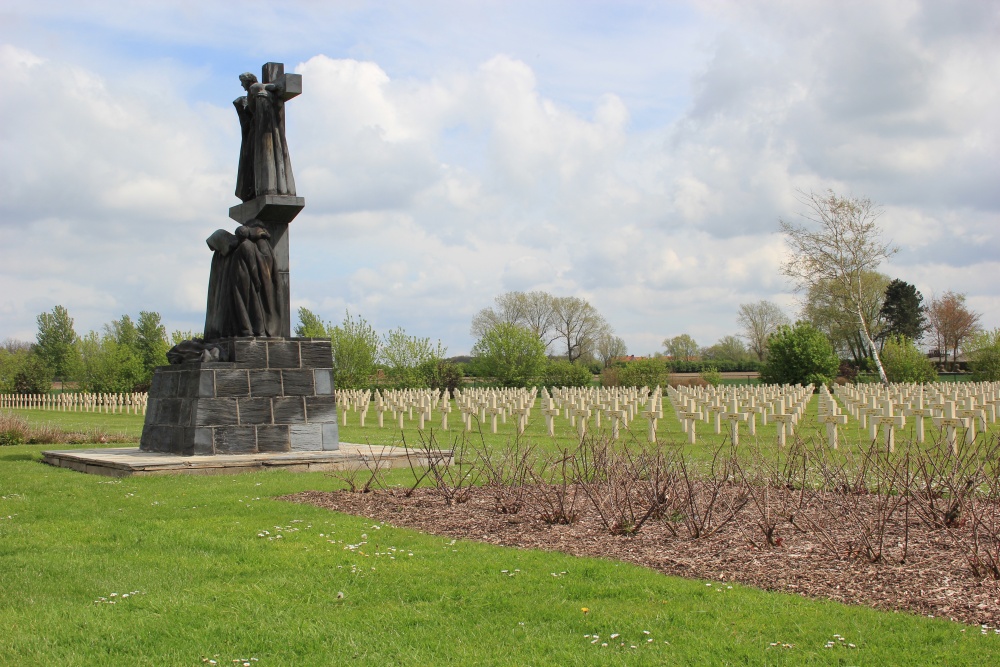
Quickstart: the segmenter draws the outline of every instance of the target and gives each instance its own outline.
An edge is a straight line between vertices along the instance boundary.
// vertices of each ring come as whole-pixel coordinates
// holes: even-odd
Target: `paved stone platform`
[[[333,451],[307,452],[282,452],[243,454],[184,456],[166,453],[141,451],[137,448],[110,448],[42,451],[44,463],[87,473],[114,477],[189,474],[215,475],[281,469],[297,472],[324,471],[364,467],[366,461],[383,460],[383,466],[396,468],[409,466],[411,459],[415,464],[426,465],[425,453],[411,451],[409,460],[403,447],[375,446],[340,443],[340,449]],[[442,451],[440,455],[450,457],[452,452]]]

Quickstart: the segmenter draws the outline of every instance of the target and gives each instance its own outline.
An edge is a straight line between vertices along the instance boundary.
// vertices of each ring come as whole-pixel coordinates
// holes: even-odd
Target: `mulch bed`
[[[761,549],[750,544],[761,536],[753,512],[745,508],[733,520],[711,536],[691,540],[681,526],[679,535],[672,535],[663,521],[650,521],[634,536],[612,535],[582,493],[577,505],[581,515],[571,526],[546,524],[530,506],[515,515],[498,513],[490,489],[475,487],[466,502],[449,506],[435,489],[418,489],[408,498],[402,489],[383,489],[368,493],[310,491],[287,496],[283,500],[305,503],[429,533],[511,547],[557,551],[577,556],[611,558],[651,568],[669,575],[737,582],[762,589],[795,593],[810,597],[945,618],[972,624],[1000,627],[1000,586],[996,580],[973,577],[966,553],[953,532],[928,529],[911,517],[906,562],[899,564],[901,525],[897,521],[887,535],[889,562],[872,563],[863,557],[838,557],[813,533],[786,524],[780,528],[781,546]],[[857,529],[845,524],[824,527],[836,543],[849,545]]]

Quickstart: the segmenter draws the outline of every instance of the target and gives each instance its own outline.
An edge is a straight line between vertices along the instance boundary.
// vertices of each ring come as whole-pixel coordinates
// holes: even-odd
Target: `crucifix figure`
[[[266,63],[262,68],[262,81],[249,71],[238,77],[247,94],[233,101],[241,124],[242,140],[236,190],[236,196],[245,202],[264,195],[279,195],[294,196],[296,191],[285,133],[284,102],[301,93],[301,75],[285,75],[283,63]]]

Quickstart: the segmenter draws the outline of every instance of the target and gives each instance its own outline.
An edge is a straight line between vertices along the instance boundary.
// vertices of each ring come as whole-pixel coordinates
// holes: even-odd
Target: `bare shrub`
[[[996,440],[977,439],[973,444],[962,444],[956,453],[939,437],[930,447],[916,453],[913,458],[915,474],[914,484],[910,494],[914,513],[930,529],[956,528],[965,523],[964,510],[968,498],[982,482],[984,461],[995,459],[998,454]]]
[[[327,476],[334,478],[345,484],[351,493],[369,493],[375,488],[384,488],[384,472],[389,469],[390,465],[386,456],[386,448],[382,447],[378,453],[369,445],[368,455],[361,454],[361,466],[352,465],[348,468],[328,472]]]
[[[777,535],[780,526],[787,524],[802,530],[795,522],[798,514],[812,495],[808,486],[809,468],[809,459],[806,448],[800,439],[796,439],[786,450],[778,449],[773,455],[765,451],[756,443],[743,449],[739,457],[734,458],[733,464],[742,482],[749,501],[748,505],[759,533],[759,538],[743,530],[744,536],[751,545],[761,549],[782,546],[783,538]]]
[[[857,453],[849,449],[842,454],[822,445],[813,454],[826,492],[821,502],[812,505],[813,510],[833,522],[844,522],[854,530],[845,537],[835,539],[815,514],[805,514],[807,519],[820,539],[834,555],[852,558],[862,556],[872,563],[883,562],[889,555],[885,539],[891,522],[899,510],[909,511],[908,498],[912,481],[909,451],[893,453],[879,440]],[[908,548],[908,520],[904,519],[904,537],[896,556],[898,562],[905,562]]]
[[[574,461],[577,480],[607,530],[613,534],[635,535],[650,518],[663,516],[664,509],[675,496],[671,492],[677,477],[659,445],[645,446],[633,442],[617,448],[606,436],[586,440]]]
[[[964,552],[973,575],[980,578],[1000,579],[1000,462],[997,458],[999,448],[994,437],[980,452],[982,456],[975,485],[965,493],[959,506],[958,519],[949,529]],[[970,477],[965,483],[966,488],[970,483]]]
[[[577,505],[580,486],[574,482],[575,456],[565,448],[561,453],[540,457],[535,466],[529,468],[528,473],[533,483],[527,488],[529,497],[537,509],[538,517],[550,524],[572,524],[579,516]]]
[[[415,482],[404,495],[409,496],[426,480],[430,480],[436,493],[450,506],[454,503],[464,503],[470,498],[470,486],[475,485],[481,472],[472,459],[468,457],[470,448],[468,440],[464,433],[454,442],[451,450],[442,450],[438,444],[434,431],[430,430],[426,436],[423,431],[419,432],[419,443],[414,447],[407,446],[404,432],[403,441],[409,466]]]
[[[522,443],[518,436],[512,441],[508,441],[505,446],[499,449],[484,448],[478,454],[479,466],[485,477],[485,483],[494,498],[495,511],[502,514],[518,514],[524,506],[526,494],[526,484],[533,466],[535,445]]]
[[[697,539],[710,536],[733,520],[748,502],[748,495],[743,484],[737,484],[734,450],[727,440],[723,440],[712,453],[712,457],[706,465],[697,467],[681,453],[674,459],[677,463],[679,497],[677,503],[677,513],[674,517],[684,526],[691,538]]]

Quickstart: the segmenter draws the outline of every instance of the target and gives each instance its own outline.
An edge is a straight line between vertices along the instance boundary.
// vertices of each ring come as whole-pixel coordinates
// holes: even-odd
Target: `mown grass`
[[[442,665],[741,664],[988,664],[1000,661],[1000,637],[945,621],[815,601],[718,582],[690,581],[611,561],[488,546],[471,540],[456,541],[273,499],[285,493],[334,487],[336,481],[326,475],[273,472],[214,477],[185,476],[109,479],[48,467],[38,461],[42,445],[0,448],[0,600],[0,664],[64,664],[195,665],[212,658],[222,665],[242,657],[255,665],[410,664]],[[845,647],[823,648],[836,633],[846,638]],[[397,471],[391,479],[401,482],[409,471]]]

